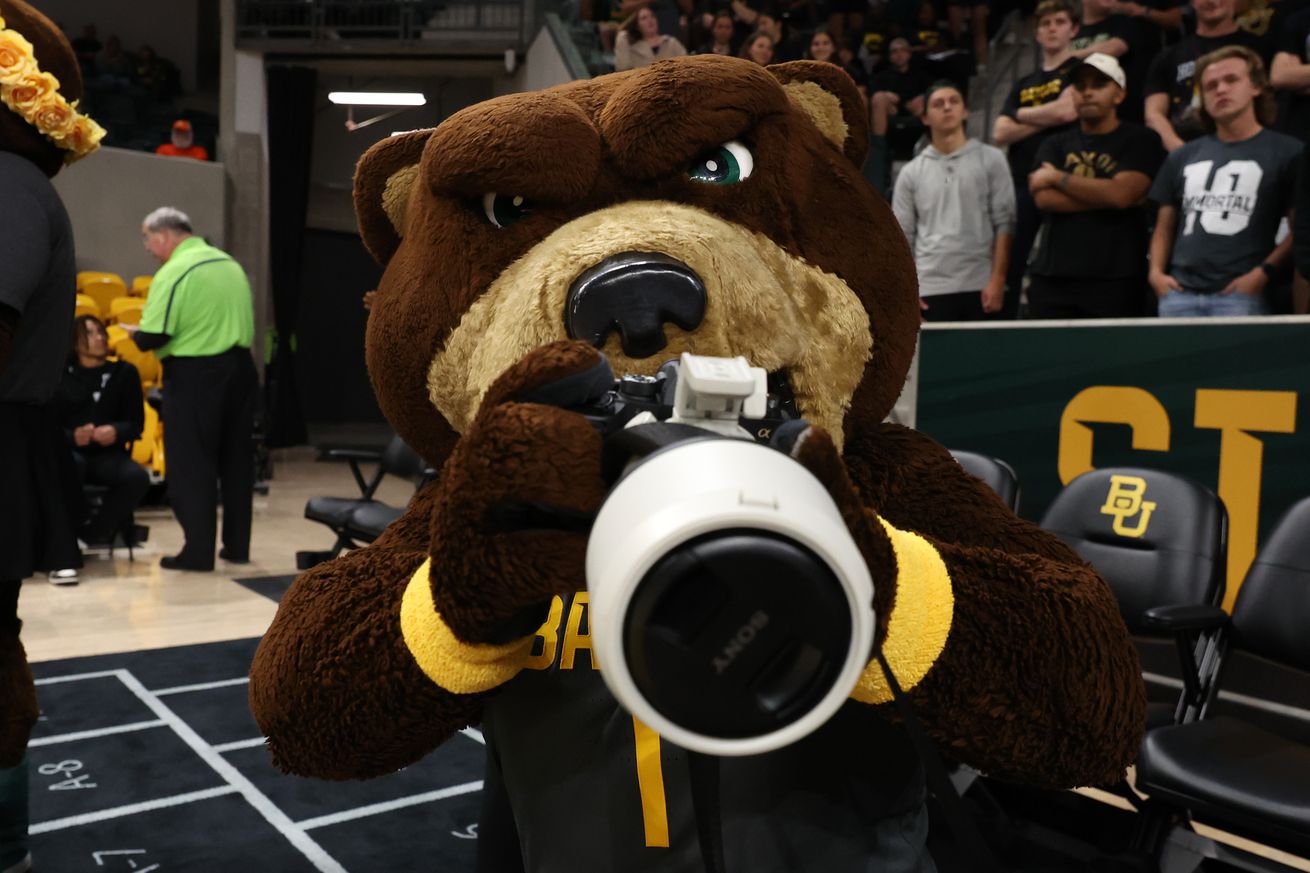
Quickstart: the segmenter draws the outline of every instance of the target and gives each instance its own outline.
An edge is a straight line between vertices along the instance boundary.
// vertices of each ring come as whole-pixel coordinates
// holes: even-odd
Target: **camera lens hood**
[[[752,755],[793,743],[828,720],[844,702],[867,664],[874,634],[873,589],[867,568],[826,489],[809,471],[780,451],[745,440],[711,439],[675,444],[649,456],[617,483],[599,512],[588,543],[587,571],[592,639],[604,679],[618,700],[632,713],[670,741],[689,749],[715,755]]]

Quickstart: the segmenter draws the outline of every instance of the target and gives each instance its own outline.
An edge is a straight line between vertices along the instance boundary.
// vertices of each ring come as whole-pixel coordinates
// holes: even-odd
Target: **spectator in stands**
[[[648,9],[655,14],[658,24],[658,33],[676,36],[682,35],[686,16],[692,13],[694,6],[694,0],[620,0],[620,11],[625,21],[643,8]]]
[[[1113,14],[1127,16],[1152,29],[1142,35],[1155,38],[1146,40],[1158,45],[1160,38],[1172,38],[1183,29],[1184,11],[1188,0],[1147,0],[1140,2],[1133,0],[1115,0],[1111,10]]]
[[[1069,43],[1072,56],[1082,59],[1093,53],[1099,53],[1122,59],[1129,51],[1133,33],[1132,22],[1125,16],[1113,13],[1114,0],[1084,0],[1081,20],[1077,34]]]
[[[755,22],[755,26],[758,31],[768,34],[773,42],[773,62],[778,63],[800,59],[803,55],[804,46],[798,43],[796,39],[792,38],[784,24],[784,19],[777,13],[770,8],[758,13]]]
[[[934,0],[922,0],[917,7],[915,24],[908,32],[909,43],[912,53],[920,55],[943,50],[949,46],[948,35],[942,27]]]
[[[56,400],[59,416],[82,481],[109,488],[98,512],[81,527],[77,536],[90,546],[109,545],[117,533],[126,533],[133,513],[151,484],[147,471],[131,459],[127,445],[141,436],[144,421],[143,400],[138,372],[130,362],[108,360],[107,335],[103,324],[95,316],[83,315],[74,321],[74,342]]]
[[[762,66],[770,64],[773,60],[774,50],[774,44],[772,39],[768,34],[758,31],[749,35],[742,45],[740,56],[756,63]]]
[[[885,4],[878,4],[870,8],[870,13],[861,42],[859,52],[861,63],[870,74],[881,71],[886,62],[886,55],[890,42],[893,37],[892,29],[886,21]]]
[[[684,47],[675,37],[659,32],[660,23],[650,8],[643,7],[630,17],[616,36],[615,47],[615,70],[622,71],[648,66],[658,60],[687,55]]]
[[[1299,141],[1265,128],[1272,111],[1272,97],[1260,57],[1246,46],[1229,45],[1198,59],[1196,75],[1202,90],[1202,122],[1214,132],[1186,144],[1169,155],[1149,194],[1160,205],[1150,250],[1150,283],[1158,296],[1161,317],[1262,314],[1267,308],[1262,295],[1270,280],[1280,274],[1291,256],[1291,235],[1275,246],[1279,225],[1292,206],[1296,171],[1302,148]]]
[[[1029,316],[1037,318],[1130,317],[1143,316],[1146,291],[1147,219],[1142,203],[1165,156],[1157,134],[1141,125],[1118,120],[1117,109],[1126,99],[1126,76],[1120,64],[1112,56],[1093,52],[1071,75],[1080,124],[1058,131],[1043,142],[1036,159],[1038,166],[1029,177],[1030,192],[1044,216],[1040,244],[1030,267]]]
[[[1070,45],[1078,30],[1077,12],[1072,0],[1042,0],[1036,8],[1037,25],[1036,38],[1042,52],[1041,68],[1017,81],[993,126],[993,143],[1008,147],[1007,157],[1016,189],[1016,222],[1007,283],[1010,290],[1005,315],[1011,318],[1015,314],[1028,258],[1040,221],[1040,216],[1028,187],[1028,175],[1034,167],[1035,157],[1045,139],[1078,119],[1070,73],[1081,62],[1072,56]]]
[[[828,0],[824,5],[827,10],[827,30],[834,39],[840,39],[847,34],[859,34],[863,32],[865,12],[870,4],[865,0]]]
[[[179,72],[173,64],[157,55],[150,46],[146,45],[138,49],[135,60],[135,79],[138,86],[154,99],[162,101],[172,100],[180,91]]]
[[[1158,133],[1166,149],[1171,152],[1207,132],[1201,117],[1201,98],[1195,73],[1199,58],[1227,45],[1247,46],[1258,54],[1264,50],[1261,39],[1239,28],[1234,18],[1235,0],[1191,0],[1196,14],[1196,31],[1160,52],[1151,64],[1145,85],[1144,115],[1146,124]]]
[[[83,27],[82,35],[74,39],[70,42],[85,76],[95,72],[96,59],[103,47],[97,35],[97,29],[95,24],[88,24]]]
[[[867,104],[869,77],[866,69],[859,57],[859,50],[862,42],[859,34],[849,34],[838,43],[837,57],[832,61],[842,67],[856,84],[858,90]]]
[[[918,273],[923,318],[929,321],[973,321],[1001,312],[1006,290],[1005,283],[1014,218],[1015,190],[1003,155],[998,149],[969,138],[965,130],[968,113],[965,97],[954,83],[942,80],[928,88],[924,118],[932,142],[901,171],[896,182],[892,208],[913,250]]]
[[[908,159],[915,142],[924,131],[920,119],[924,106],[924,94],[930,82],[923,73],[913,66],[910,43],[904,38],[895,38],[889,46],[889,62],[887,68],[873,77],[870,86],[872,93],[872,135],[890,137],[893,155]]]
[[[621,0],[581,0],[579,15],[583,21],[594,21],[603,51],[613,53],[615,36],[626,16],[622,13]]]
[[[805,59],[840,65],[837,46],[831,33],[823,28],[815,29],[811,37],[807,51],[805,55]]]
[[[1279,34],[1270,74],[1271,84],[1284,95],[1278,118],[1277,130],[1310,143],[1310,8],[1305,8],[1289,18],[1283,31]]]
[[[987,22],[990,9],[990,0],[947,0],[948,24],[953,45],[964,46],[964,27],[967,14],[972,36],[973,59],[981,71],[987,62],[988,44],[988,29]]]
[[[209,160],[209,154],[205,148],[194,144],[193,131],[190,122],[184,119],[178,119],[173,123],[170,136],[170,142],[159,145],[155,150],[156,154],[167,156],[191,158],[204,161]]]
[[[732,56],[736,54],[736,50],[734,42],[734,19],[731,13],[727,11],[721,11],[714,16],[710,31],[710,39],[697,49],[697,54],[715,54],[727,56]]]
[[[103,52],[96,58],[96,69],[100,85],[125,88],[132,86],[132,78],[135,72],[135,60],[123,50],[120,38],[116,35],[108,37]]]
[[[175,208],[162,206],[144,218],[142,230],[145,249],[160,262],[135,338],[140,349],[154,350],[164,363],[163,421],[169,498],[186,539],[180,554],[162,559],[164,568],[200,571],[213,570],[216,526],[216,485],[220,480],[223,510],[222,559],[234,563],[248,562],[254,473],[251,435],[258,378],[249,351],[253,336],[253,308],[250,287],[244,270],[233,258],[194,235],[189,217]]]

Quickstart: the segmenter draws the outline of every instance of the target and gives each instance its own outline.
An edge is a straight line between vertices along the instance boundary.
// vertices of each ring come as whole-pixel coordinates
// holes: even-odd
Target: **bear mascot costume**
[[[49,498],[64,488],[59,468],[67,463],[64,436],[50,406],[61,378],[75,307],[75,266],[71,223],[50,181],[64,165],[95,151],[105,131],[76,109],[82,93],[82,79],[72,46],[54,23],[21,0],[0,0],[0,501],[4,506],[0,528],[0,872],[27,870],[26,765],[21,763],[29,735],[38,715],[33,681],[18,634],[17,602],[22,579],[39,569],[56,569],[77,556],[72,523],[60,501]],[[66,522],[66,536],[58,537],[44,527]]]
[[[995,777],[1051,788],[1115,782],[1133,760],[1145,723],[1145,696],[1136,656],[1108,586],[1064,544],[1011,512],[944,449],[916,431],[883,422],[905,383],[920,317],[913,258],[890,211],[860,176],[868,141],[864,102],[843,70],[813,61],[763,67],[738,59],[703,55],[485,102],[454,114],[435,129],[395,136],[371,148],[357,167],[355,201],[364,243],[386,269],[368,323],[366,360],[387,419],[440,473],[376,542],[304,573],[286,595],[252,665],[250,701],[276,764],[289,772],[331,779],[366,778],[410,765],[467,725],[481,724],[487,742],[489,791],[503,794],[506,809],[480,831],[482,857],[509,855],[509,866],[534,871],[703,871],[707,863],[686,752],[637,721],[606,690],[588,632],[587,527],[610,488],[597,427],[574,409],[544,400],[609,364],[615,374],[651,374],[680,353],[745,358],[789,390],[804,425],[785,448],[829,493],[872,576],[876,630],[868,667],[835,717],[801,741],[765,754],[717,759],[717,836],[729,871],[931,871],[925,848],[924,776],[875,653],[885,660],[930,740],[953,757]],[[615,280],[608,293],[578,300],[581,277],[621,266],[633,252],[673,261],[702,297]]]

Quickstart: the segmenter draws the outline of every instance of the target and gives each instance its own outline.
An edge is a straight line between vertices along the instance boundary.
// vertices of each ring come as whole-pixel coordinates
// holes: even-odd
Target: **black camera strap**
[[[907,696],[900,687],[881,650],[874,654],[891,690],[895,706],[900,714],[907,733],[917,752],[925,771],[929,788],[938,801],[942,814],[961,849],[971,860],[971,867],[979,873],[1001,873],[1001,868],[974,821],[969,815],[960,796],[950,778],[939,753],[925,732]]]

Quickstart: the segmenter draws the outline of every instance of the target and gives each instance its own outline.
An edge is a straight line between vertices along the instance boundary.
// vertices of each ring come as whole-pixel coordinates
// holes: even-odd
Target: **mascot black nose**
[[[633,358],[649,357],[668,345],[662,325],[669,322],[687,331],[694,330],[703,321],[706,304],[706,290],[699,276],[683,262],[662,253],[625,252],[608,257],[579,276],[570,287],[566,303],[565,321],[569,336],[602,348],[612,330],[619,330],[623,352]]]

